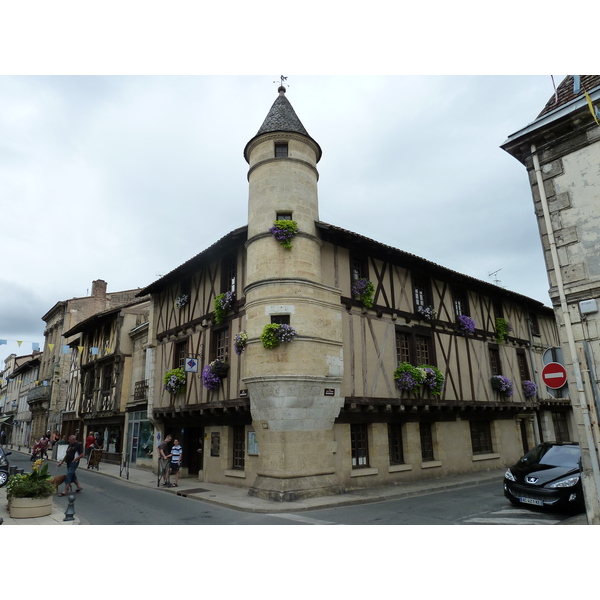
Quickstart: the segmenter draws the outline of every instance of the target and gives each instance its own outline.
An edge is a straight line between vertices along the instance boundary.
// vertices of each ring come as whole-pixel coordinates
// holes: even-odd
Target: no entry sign
[[[567,373],[565,368],[562,364],[555,362],[551,362],[544,366],[542,370],[542,382],[548,387],[552,389],[561,389],[567,382]]]

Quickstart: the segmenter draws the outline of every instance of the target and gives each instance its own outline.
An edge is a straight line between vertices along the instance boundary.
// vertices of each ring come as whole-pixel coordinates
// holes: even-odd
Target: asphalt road
[[[535,509],[526,509],[512,506],[502,495],[502,481],[460,489],[442,491],[415,497],[383,502],[294,513],[292,504],[289,513],[265,514],[239,511],[176,495],[165,490],[148,488],[83,469],[78,469],[79,480],[84,490],[75,496],[75,510],[82,524],[103,525],[494,525],[547,525],[558,524],[570,515]],[[30,469],[31,463],[26,456],[13,453],[10,458],[11,464]],[[52,475],[66,473],[66,466],[59,467],[51,461],[49,470]],[[68,497],[55,497],[54,502],[67,508]]]

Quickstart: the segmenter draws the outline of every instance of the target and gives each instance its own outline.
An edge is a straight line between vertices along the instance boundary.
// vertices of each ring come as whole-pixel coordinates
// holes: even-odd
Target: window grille
[[[233,427],[233,460],[232,469],[244,470],[245,466],[245,427],[241,425]]]
[[[368,441],[368,429],[366,424],[351,424],[351,447],[352,467],[356,468],[369,467]]]
[[[483,454],[492,453],[493,449],[490,422],[486,421],[470,421],[470,426],[473,454]]]
[[[388,433],[389,455],[390,465],[404,464],[403,444],[402,433],[402,425],[399,423],[388,423]]]
[[[434,459],[433,437],[432,432],[432,428],[430,423],[422,422],[419,427],[420,431],[421,449],[422,461],[433,461]]]

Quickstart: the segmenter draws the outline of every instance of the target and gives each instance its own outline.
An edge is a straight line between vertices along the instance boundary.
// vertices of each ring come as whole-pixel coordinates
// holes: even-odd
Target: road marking
[[[280,518],[300,522],[305,524],[316,525],[334,525],[337,523],[321,520],[315,519],[305,516],[301,515],[289,514],[286,513],[282,514],[268,514],[267,516]]]

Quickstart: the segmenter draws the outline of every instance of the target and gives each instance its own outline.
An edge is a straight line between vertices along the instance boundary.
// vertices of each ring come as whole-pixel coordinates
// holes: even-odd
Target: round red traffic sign
[[[552,389],[561,389],[567,382],[567,373],[565,368],[561,363],[551,362],[544,366],[541,374],[543,383],[548,387]]]

